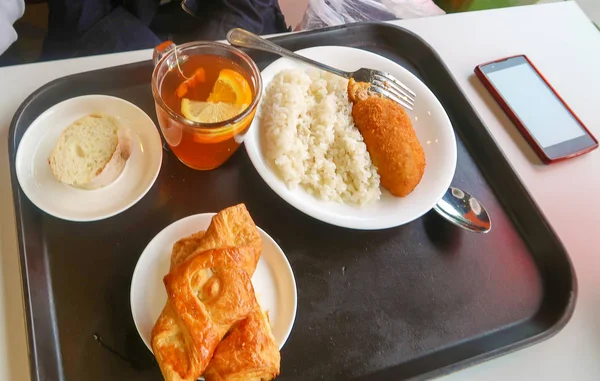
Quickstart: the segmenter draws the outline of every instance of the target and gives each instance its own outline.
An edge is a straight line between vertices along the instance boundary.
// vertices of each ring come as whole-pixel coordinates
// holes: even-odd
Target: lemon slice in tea
[[[252,90],[243,75],[234,70],[228,69],[224,69],[220,71],[219,76],[207,100],[207,101],[216,103],[220,102],[236,104],[244,104],[249,105],[252,101]]]
[[[184,117],[195,122],[204,123],[218,123],[232,118],[241,113],[248,105],[246,104],[236,104],[221,102],[216,103],[208,102],[195,101],[185,98],[183,98],[181,102],[181,112]]]

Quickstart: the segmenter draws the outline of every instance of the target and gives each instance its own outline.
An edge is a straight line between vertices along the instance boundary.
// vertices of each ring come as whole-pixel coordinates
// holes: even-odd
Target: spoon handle
[[[346,78],[350,78],[351,73],[339,70],[329,66],[305,57],[288,50],[241,28],[234,28],[227,33],[227,40],[231,45],[239,47],[254,49],[276,54],[285,57],[301,61],[318,68]]]

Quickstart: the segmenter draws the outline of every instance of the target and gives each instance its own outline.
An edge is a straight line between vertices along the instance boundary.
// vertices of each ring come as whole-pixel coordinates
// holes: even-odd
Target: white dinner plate
[[[131,207],[148,192],[158,175],[162,162],[162,142],[156,126],[147,114],[136,106],[120,98],[102,95],[87,95],[66,100],[53,106],[36,118],[25,132],[19,145],[16,156],[16,172],[19,183],[26,196],[39,208],[49,214],[62,219],[76,221],[91,221],[103,219],[117,214]],[[94,112],[102,112],[116,117],[127,130],[131,141],[131,154],[120,176],[112,183],[104,187],[93,190],[80,189],[61,183],[53,176],[48,163],[48,159],[62,131],[79,118]]]
[[[144,342],[151,351],[151,331],[167,300],[167,296],[162,278],[169,272],[171,252],[173,244],[177,241],[198,231],[207,229],[214,213],[204,213],[190,216],[177,221],[166,227],[151,240],[139,258],[133,274],[130,295],[131,310],[137,330]],[[295,319],[297,304],[297,296],[295,280],[289,263],[283,252],[274,240],[266,233],[262,229],[258,228],[261,235],[263,246],[263,251],[252,279],[252,283],[259,303],[263,310],[267,311],[275,340],[281,349],[285,343],[291,331]]]
[[[284,200],[299,210],[317,219],[331,224],[354,229],[382,229],[402,225],[418,218],[430,210],[443,195],[449,187],[455,171],[457,155],[456,143],[453,129],[447,114],[438,100],[425,84],[407,70],[390,60],[370,52],[353,48],[337,46],[320,46],[301,50],[296,52],[302,55],[343,70],[353,71],[362,67],[376,69],[390,73],[404,83],[416,93],[416,103],[413,111],[407,111],[418,138],[423,147],[427,162],[423,178],[413,192],[404,198],[394,197],[383,186],[381,199],[366,206],[357,206],[329,201],[322,201],[309,194],[301,186],[291,191],[278,175],[264,154],[261,142],[264,131],[260,125],[262,105],[266,98],[264,92],[275,75],[282,70],[299,67],[307,67],[303,63],[285,58],[278,59],[262,71],[262,75],[264,87],[262,101],[251,127],[245,138],[245,146],[252,163],[265,182]]]

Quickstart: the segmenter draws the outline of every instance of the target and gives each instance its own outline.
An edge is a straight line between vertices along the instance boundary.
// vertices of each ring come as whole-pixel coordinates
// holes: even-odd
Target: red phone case
[[[561,161],[584,154],[593,150],[598,147],[598,142],[582,122],[535,66],[525,55],[516,55],[488,62],[477,66],[474,71],[476,75],[498,103],[507,115],[516,126],[522,135],[544,163],[549,164]],[[488,78],[481,68],[487,65],[508,60],[517,57],[523,57],[548,86],[555,95],[582,127],[595,143],[595,145],[585,149],[553,159],[549,157],[541,146],[537,142],[521,120],[505,101],[501,95]]]

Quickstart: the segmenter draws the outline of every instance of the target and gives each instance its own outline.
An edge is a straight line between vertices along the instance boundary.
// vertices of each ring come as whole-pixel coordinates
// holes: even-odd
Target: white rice
[[[302,186],[310,193],[321,199],[363,205],[379,199],[381,194],[379,176],[376,168],[372,163],[361,134],[354,125],[352,114],[352,105],[348,100],[346,79],[318,70],[289,69],[277,74],[267,88],[261,111],[261,124],[265,129],[264,142],[266,156],[276,167],[281,177],[291,189]]]

